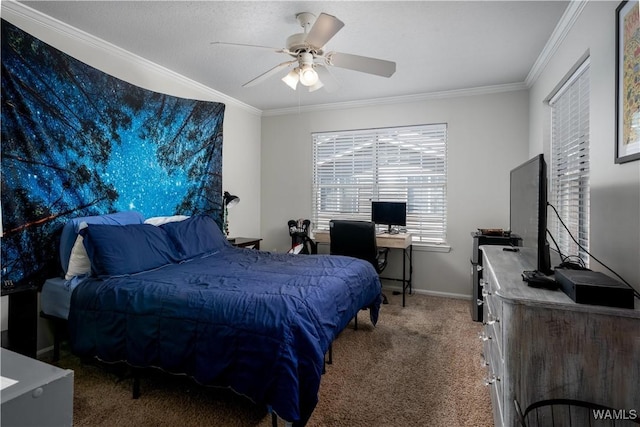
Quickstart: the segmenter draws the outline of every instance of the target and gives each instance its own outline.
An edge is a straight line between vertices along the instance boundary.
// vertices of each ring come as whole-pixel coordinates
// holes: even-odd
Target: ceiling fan
[[[327,68],[333,66],[386,77],[392,76],[396,69],[396,62],[333,51],[325,53],[324,46],[345,24],[337,18],[323,12],[316,18],[312,13],[304,12],[296,15],[296,19],[303,28],[304,32],[291,35],[287,39],[285,48],[276,48],[265,46],[238,43],[212,42],[214,44],[260,48],[273,50],[278,53],[285,53],[295,59],[281,63],[244,84],[243,88],[256,85],[287,68],[295,67],[281,79],[295,91],[298,83],[309,88],[310,93],[324,86],[327,91],[337,87],[337,83]]]

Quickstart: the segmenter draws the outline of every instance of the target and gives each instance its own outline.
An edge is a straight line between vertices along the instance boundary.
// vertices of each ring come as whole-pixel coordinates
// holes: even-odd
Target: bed
[[[81,357],[96,357],[106,362],[125,362],[134,367],[158,367],[170,373],[185,374],[205,385],[228,387],[258,404],[270,407],[279,417],[296,425],[304,425],[315,407],[326,352],[333,341],[360,309],[368,308],[372,324],[376,324],[381,300],[381,285],[375,269],[368,263],[354,258],[325,255],[291,255],[237,248],[230,245],[214,221],[206,216],[197,216],[153,225],[134,218],[114,224],[92,218],[77,220],[67,228],[78,235],[72,246],[68,237],[61,238],[61,257],[74,251],[79,241],[86,251],[90,270],[74,274],[72,260],[66,267],[66,280],[57,282],[57,292],[68,297],[68,325],[72,352]],[[53,284],[46,293],[52,295]]]

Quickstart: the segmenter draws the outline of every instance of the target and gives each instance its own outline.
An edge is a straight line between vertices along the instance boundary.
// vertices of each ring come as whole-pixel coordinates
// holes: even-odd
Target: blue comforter
[[[377,320],[381,296],[380,281],[374,268],[368,262],[340,256],[279,254],[226,246],[215,253],[153,270],[121,277],[87,279],[77,286],[72,297],[69,324],[72,351],[81,356],[95,356],[107,362],[125,361],[135,367],[159,367],[169,372],[189,375],[201,384],[229,387],[259,404],[270,405],[279,417],[303,426],[315,408],[325,354],[331,343],[361,308],[368,307],[373,325]]]

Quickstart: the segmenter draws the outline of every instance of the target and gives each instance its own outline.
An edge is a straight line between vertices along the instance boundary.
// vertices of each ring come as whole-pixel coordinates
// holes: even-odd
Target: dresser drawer
[[[490,389],[489,389],[493,411],[494,425],[496,427],[504,427],[503,416],[502,399],[502,395],[496,387],[489,385]]]
[[[499,348],[496,344],[496,340],[492,336],[493,332],[490,327],[485,327],[485,333],[490,339],[485,340],[483,344],[483,348],[485,359],[488,365],[489,374],[498,378],[502,379],[504,368],[503,356]]]
[[[486,333],[491,336],[491,338],[499,349],[501,356],[503,353],[502,318],[502,300],[494,295],[493,294],[491,283],[486,280],[482,279],[483,287],[484,305],[485,309],[483,312],[483,321]]]
[[[496,426],[502,426],[503,402],[503,360],[494,339],[486,339],[483,344],[483,348],[486,365],[486,371],[485,384],[489,389],[491,397],[494,416],[494,422]],[[486,331],[492,328],[485,325],[485,334],[492,334]]]
[[[486,304],[487,309],[485,310],[484,325],[490,328],[492,339],[494,339],[496,345],[499,349],[501,356],[503,353],[502,318],[502,304],[499,298],[491,297],[487,299]]]

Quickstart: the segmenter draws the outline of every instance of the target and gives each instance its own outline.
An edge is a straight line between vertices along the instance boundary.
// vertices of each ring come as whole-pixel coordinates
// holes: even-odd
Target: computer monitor
[[[546,164],[542,153],[510,171],[510,228],[512,235],[522,238],[520,252],[534,260],[537,270],[545,274],[551,274],[553,271],[551,267],[549,246],[546,239],[547,223],[547,187]]]
[[[406,202],[376,201],[372,201],[371,217],[371,221],[377,224],[388,226],[388,231],[390,234],[392,226],[406,226]]]

